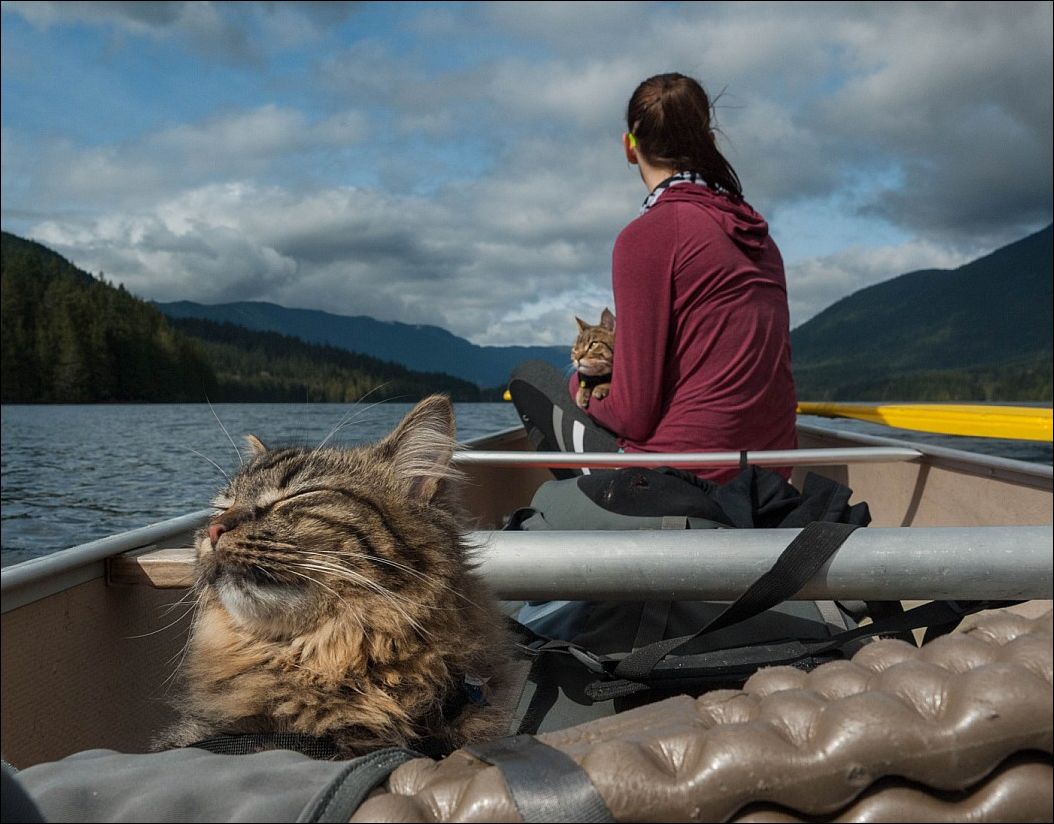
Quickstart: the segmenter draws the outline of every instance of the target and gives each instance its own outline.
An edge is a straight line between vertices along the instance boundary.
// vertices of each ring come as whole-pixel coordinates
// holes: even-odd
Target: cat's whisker
[[[286,571],[305,579],[314,584],[332,593],[347,609],[347,615],[353,618],[358,625],[363,636],[367,637],[368,634],[364,625],[357,613],[345,599],[337,592],[311,576],[297,572],[291,569],[286,569]]]
[[[344,421],[338,425],[338,430],[348,427],[363,419],[366,414],[378,405],[402,400],[410,396],[404,394],[390,397],[383,400],[372,403],[367,407],[359,411],[359,414],[349,420]]]
[[[331,565],[318,563],[308,564],[300,562],[295,565],[301,568],[325,572],[366,587],[389,601],[392,607],[403,616],[406,621],[426,637],[431,637],[431,633],[424,629],[419,622],[411,616],[398,604],[396,598],[414,603],[391,592],[379,584],[349,569],[337,567]]]
[[[306,549],[291,543],[271,541],[266,543],[259,541],[257,546],[272,548],[288,548],[296,551],[301,558],[305,558],[315,564],[320,571],[322,566],[326,566],[324,571],[353,582],[362,584],[391,598],[396,598],[425,609],[443,609],[435,606],[421,603],[386,589],[379,584],[345,567],[333,563],[334,556],[340,557],[344,554],[340,550]],[[279,561],[284,565],[290,563],[290,559],[282,557]],[[408,567],[403,567],[408,571],[418,575],[420,574]],[[425,576],[421,576],[424,580],[428,580]]]
[[[127,640],[132,640],[145,638],[167,630],[176,625],[193,612],[195,605],[191,604],[184,612],[175,619],[161,628],[145,633],[134,635],[122,636]]]
[[[160,619],[165,617],[176,608],[187,603],[187,599],[194,595],[193,589],[188,589],[180,598],[173,602],[172,603],[158,605],[166,608],[159,615]]]
[[[202,588],[197,590],[194,607],[194,612],[186,640],[183,645],[180,651],[169,658],[165,663],[169,663],[178,656],[178,660],[169,676],[162,682],[161,686],[166,688],[172,685],[176,676],[183,664],[191,645],[192,640],[197,629],[200,618],[200,608],[204,600],[205,594],[205,590]]]
[[[372,394],[379,391],[389,385],[392,381],[386,381],[368,392],[356,401],[313,451],[316,452],[324,446],[326,442],[340,430],[349,416],[358,409],[359,405]],[[365,414],[377,404],[373,404],[361,412]]]
[[[329,573],[335,576],[354,583],[360,583],[374,591],[392,599],[400,597],[391,592],[379,584],[349,569],[331,564],[324,561],[313,559],[309,563],[299,562],[294,565],[301,567]]]
[[[354,557],[390,566],[406,572],[431,586],[435,586],[448,591],[456,597],[461,599],[472,606],[482,609],[480,605],[460,593],[452,587],[437,580],[407,565],[371,554],[359,552],[354,554]],[[324,554],[328,556],[341,556],[345,553],[341,550],[312,549],[300,551],[312,554]],[[423,604],[407,599],[412,603],[428,609],[438,609],[442,610],[461,609],[458,607],[442,607],[434,605]]]
[[[244,456],[210,402],[210,409],[242,464],[227,476],[227,486],[215,500],[208,538],[199,532],[200,547],[216,549],[199,555],[195,586],[150,623],[191,628],[164,668],[174,667],[162,685],[180,684],[185,690],[178,720],[154,745],[182,746],[213,734],[307,725],[315,734],[331,734],[344,757],[378,746],[412,744],[425,733],[455,742],[480,740],[506,723],[500,706],[468,707],[454,719],[448,713],[449,696],[460,694],[465,667],[503,696],[508,642],[499,609],[476,574],[465,533],[452,528],[455,514],[445,497],[432,495],[435,511],[415,505],[413,495],[450,476],[454,434],[453,408],[448,398],[433,396],[419,403],[388,436],[374,445],[334,448],[339,433],[367,416],[392,387],[383,383],[342,414],[316,448],[301,445],[270,450],[267,458]],[[222,473],[225,468],[196,451]],[[249,440],[255,451],[266,448]]]
[[[159,615],[158,618],[163,619],[180,606],[184,606],[188,604],[188,599],[192,596],[194,591],[191,588],[178,599],[170,604],[162,605],[166,607]],[[176,624],[192,612],[196,604],[190,603],[189,608],[172,622],[165,627],[142,635],[126,636],[127,638],[132,639],[145,637],[168,628]]]
[[[258,564],[254,564],[251,565],[253,569],[257,570],[264,575],[274,583],[279,583],[277,578],[268,570]]]
[[[207,461],[215,467],[225,478],[228,484],[230,484],[231,480],[229,476],[226,472],[220,465],[210,458],[202,453],[192,448],[183,446],[184,448]]]
[[[470,605],[482,609],[482,606],[468,598],[450,586],[438,581],[411,567],[388,559],[369,554],[363,553],[358,557],[394,567],[404,571],[433,586],[437,586],[448,591],[456,597],[464,601]],[[430,608],[441,609],[459,609],[456,607],[437,607],[433,606]]]
[[[213,415],[223,432],[227,437],[231,444],[237,456],[239,465],[244,464],[244,456],[238,448],[230,434],[220,419],[207,395],[206,397],[206,401]]]
[[[311,562],[321,565],[326,565],[329,571],[337,576],[347,574],[355,576],[354,580],[364,582],[372,588],[377,586],[388,596],[425,609],[450,609],[420,602],[401,594],[395,593],[364,577],[359,578],[360,574],[343,566],[331,565],[331,555],[340,555],[339,551],[318,551],[306,550],[304,555],[315,556]],[[381,558],[376,558],[375,560],[397,566],[419,577],[427,583],[434,583],[427,577],[413,569]],[[374,558],[375,556],[360,554],[355,557]],[[444,585],[440,586],[457,594],[454,590]]]

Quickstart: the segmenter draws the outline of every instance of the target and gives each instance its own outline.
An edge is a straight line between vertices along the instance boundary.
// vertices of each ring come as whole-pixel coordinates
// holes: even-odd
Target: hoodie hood
[[[768,225],[764,218],[743,199],[736,200],[702,185],[685,183],[667,188],[652,206],[653,210],[665,204],[680,202],[692,203],[705,210],[715,222],[742,251],[753,259],[759,256],[764,249],[769,235]]]

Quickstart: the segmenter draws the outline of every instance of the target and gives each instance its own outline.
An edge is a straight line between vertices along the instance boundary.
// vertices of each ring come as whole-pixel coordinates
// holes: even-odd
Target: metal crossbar
[[[519,467],[658,467],[738,466],[743,461],[756,466],[810,466],[852,463],[870,463],[908,461],[919,459],[924,453],[911,448],[893,447],[860,447],[856,448],[840,448],[730,452],[678,453],[589,453],[498,451],[457,451],[453,460],[461,466],[476,465]]]

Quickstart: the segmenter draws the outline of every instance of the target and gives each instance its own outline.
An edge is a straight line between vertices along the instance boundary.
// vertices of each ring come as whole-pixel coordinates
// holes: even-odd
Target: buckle
[[[604,664],[598,657],[587,651],[571,645],[567,650],[568,653],[590,670],[598,674],[606,674],[606,670]]]

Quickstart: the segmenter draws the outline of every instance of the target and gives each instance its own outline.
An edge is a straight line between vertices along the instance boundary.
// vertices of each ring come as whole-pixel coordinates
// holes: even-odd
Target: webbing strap
[[[659,661],[686,643],[702,635],[737,623],[771,608],[793,596],[807,582],[811,579],[857,527],[856,525],[830,522],[813,522],[806,525],[781,554],[772,568],[762,575],[734,602],[695,633],[654,643],[633,652],[621,661],[614,670],[615,677],[635,681],[647,679]]]
[[[354,759],[309,803],[298,817],[296,822],[347,822],[372,790],[384,782],[393,771],[407,761],[423,756],[419,753],[399,748],[388,748]]]
[[[547,745],[530,735],[517,735],[478,745],[467,746],[463,749],[489,764],[499,768],[520,816],[527,822],[615,822],[614,818],[585,771],[565,753]]]
[[[667,685],[674,686],[682,679],[696,684],[702,678],[733,674],[738,670],[745,674],[755,671],[760,666],[790,665],[809,670],[823,662],[826,657],[858,639],[871,636],[900,636],[922,626],[958,624],[966,615],[983,610],[1006,608],[1021,601],[935,601],[918,606],[908,611],[888,615],[873,622],[822,640],[798,641],[721,650],[707,653],[678,656],[658,662],[652,672],[648,683],[626,679],[594,681],[583,689],[594,702],[627,696],[658,686]]]
[[[187,746],[205,750],[219,755],[244,755],[274,750],[292,750],[317,760],[336,760],[340,754],[333,738],[328,736],[319,737],[287,732],[271,732],[263,733],[223,734],[204,739]]]
[[[891,615],[832,637],[826,640],[803,642],[811,655],[822,654],[838,648],[858,638],[876,635],[892,635],[909,632],[913,629],[935,625],[958,624],[966,616],[982,610],[1001,609],[1023,602],[1016,600],[986,600],[982,601],[932,601],[903,612]]]

